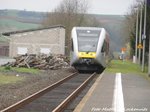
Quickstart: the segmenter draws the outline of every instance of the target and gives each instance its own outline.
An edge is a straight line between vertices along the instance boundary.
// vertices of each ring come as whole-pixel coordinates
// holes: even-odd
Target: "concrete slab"
[[[112,109],[112,106],[113,92],[115,75],[111,74],[110,74],[105,73],[101,75],[96,81],[89,91],[77,107],[74,111],[75,112],[92,112],[96,111],[101,112],[99,111],[105,110]]]
[[[123,75],[122,79],[123,79],[122,81],[124,97],[125,107],[125,111],[128,112],[150,112],[150,81],[149,81],[145,78],[141,76],[133,74],[129,74],[127,75]]]
[[[116,88],[115,84],[115,80],[116,74],[103,73],[96,81],[92,87],[90,89],[86,95],[79,104],[74,111],[75,112],[117,112],[119,111],[114,111],[113,105],[114,101],[114,91]],[[142,76],[134,74],[121,74],[121,84],[123,92],[123,98],[124,108],[124,112],[150,112],[150,96],[149,98],[150,92],[150,81],[145,78]]]

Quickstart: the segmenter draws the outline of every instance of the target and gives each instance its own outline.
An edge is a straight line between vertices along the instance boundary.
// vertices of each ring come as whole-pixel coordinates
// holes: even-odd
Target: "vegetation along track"
[[[2,112],[59,112],[63,111],[68,104],[77,96],[79,92],[81,92],[86,85],[96,76],[96,73],[90,74],[82,74],[74,73],[58,82],[48,87],[47,87],[40,91],[30,96],[15,104],[1,111]]]

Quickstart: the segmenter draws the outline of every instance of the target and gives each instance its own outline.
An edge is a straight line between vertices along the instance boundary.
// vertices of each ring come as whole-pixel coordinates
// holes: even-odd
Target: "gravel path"
[[[1,110],[7,107],[24,98],[34,93],[47,86],[52,84],[61,79],[69,75],[74,72],[74,69],[69,68],[67,69],[52,70],[48,71],[40,71],[42,72],[36,75],[30,74],[19,74],[20,77],[25,77],[26,80],[13,84],[0,85],[0,110]],[[10,75],[15,75],[19,73],[6,73]]]

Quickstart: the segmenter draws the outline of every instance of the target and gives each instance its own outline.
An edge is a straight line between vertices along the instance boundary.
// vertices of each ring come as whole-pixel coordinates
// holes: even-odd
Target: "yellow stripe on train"
[[[79,52],[78,54],[79,58],[96,58],[96,52]]]

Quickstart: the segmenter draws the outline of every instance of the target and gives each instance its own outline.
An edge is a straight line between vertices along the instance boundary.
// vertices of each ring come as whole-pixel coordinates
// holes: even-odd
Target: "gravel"
[[[33,74],[19,73],[8,73],[6,74],[13,75],[19,74],[19,77],[25,77],[25,79],[26,80],[15,83],[10,84],[0,85],[0,110],[1,110],[13,104],[30,95],[38,91],[43,88],[48,86],[65,77],[69,75],[74,72],[75,72],[75,70],[71,68],[65,68],[67,69],[52,70],[46,71],[42,71],[38,74],[34,75]]]

